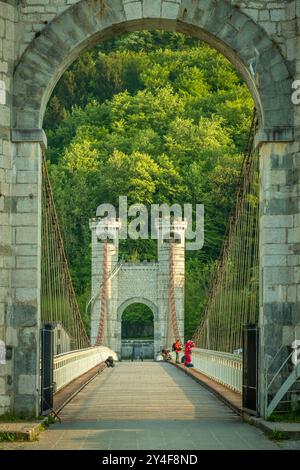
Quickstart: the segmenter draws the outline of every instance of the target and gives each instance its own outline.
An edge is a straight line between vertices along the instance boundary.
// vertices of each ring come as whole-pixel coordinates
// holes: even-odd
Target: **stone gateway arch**
[[[185,234],[186,224],[184,220],[168,223],[161,221],[158,226],[157,249],[157,262],[142,262],[136,263],[120,262],[119,255],[119,233],[120,223],[118,219],[107,221],[110,237],[107,241],[99,239],[97,235],[98,220],[94,219],[89,222],[92,234],[92,281],[91,314],[91,339],[92,345],[96,345],[101,315],[105,315],[105,338],[101,338],[106,345],[121,355],[121,338],[122,314],[128,306],[137,303],[142,303],[148,306],[152,311],[154,320],[154,359],[160,351],[174,341],[174,331],[168,333],[169,313],[170,264],[170,246],[172,242],[174,272],[173,279],[176,314],[180,337],[184,338],[184,294],[185,272]],[[105,277],[107,278],[106,295],[101,297]],[[101,303],[106,305],[106,311],[101,313]],[[107,252],[107,259],[105,259],[105,248]],[[176,241],[172,241],[176,234]]]
[[[287,347],[286,339],[300,319],[300,188],[299,184],[300,164],[300,106],[294,105],[291,99],[293,81],[300,79],[299,34],[300,6],[297,0],[274,2],[269,0],[245,1],[231,0],[58,0],[54,3],[37,0],[9,1],[0,0],[0,250],[0,338],[12,351],[10,357],[0,369],[0,414],[8,411],[33,415],[38,413],[39,394],[40,326],[41,192],[41,155],[47,144],[43,126],[43,116],[54,86],[67,68],[81,52],[103,40],[130,31],[156,28],[180,32],[200,38],[224,54],[239,71],[247,83],[255,102],[259,116],[259,129],[256,136],[256,145],[260,155],[260,379],[260,414],[265,415],[265,373],[267,362],[282,346]]]

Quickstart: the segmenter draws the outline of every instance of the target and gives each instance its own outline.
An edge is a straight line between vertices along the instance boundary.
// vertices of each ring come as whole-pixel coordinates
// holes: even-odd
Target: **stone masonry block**
[[[4,19],[0,17],[0,37],[2,37],[3,38],[5,34],[5,23]]]
[[[0,286],[3,287],[8,287],[10,282],[10,271],[7,269],[1,269],[0,272]]]
[[[288,242],[291,243],[300,243],[300,230],[299,228],[295,228],[293,229],[289,229],[288,232]]]
[[[15,298],[18,303],[22,304],[26,304],[27,303],[32,304],[36,303],[37,299],[37,294],[36,289],[24,288],[16,288],[15,291]]]
[[[10,411],[10,396],[8,395],[1,395],[0,398],[0,416],[5,413],[9,411]]]
[[[128,21],[142,18],[142,6],[141,1],[134,1],[136,2],[125,3],[124,6],[126,17],[126,18]]]
[[[27,171],[18,171],[17,176],[17,182],[19,183],[28,184],[37,183],[38,181],[38,174],[37,172]]]
[[[12,307],[11,318],[12,316],[11,324],[15,327],[34,327],[38,321],[37,314],[38,316],[37,309],[35,306],[24,303],[14,304]]]
[[[35,184],[23,184],[20,183],[16,184],[12,184],[11,186],[12,190],[11,195],[17,197],[28,197],[32,198],[33,196],[37,196],[38,188],[39,187]]]
[[[16,230],[16,243],[19,244],[32,244],[37,243],[37,239],[38,233],[36,228],[34,227],[29,227],[23,226],[25,227],[17,227]]]
[[[38,397],[37,392],[33,389],[31,394],[30,395],[20,394],[20,395],[16,393],[14,396],[13,405],[13,413],[18,416],[28,417],[36,416],[36,414],[38,410],[37,405],[37,401]]]
[[[15,250],[16,255],[19,256],[36,256],[36,245],[34,244],[18,244],[20,245],[16,245]]]
[[[37,227],[38,225],[38,220],[36,214],[37,213],[28,213],[28,212],[23,214],[21,213],[15,214],[17,213],[13,213],[11,217],[11,222],[13,227],[18,226],[24,226]]]
[[[20,395],[31,395],[36,389],[36,376],[34,375],[20,375],[19,378],[18,387],[18,391]]]
[[[6,332],[6,343],[11,346],[16,347],[18,347],[18,334],[16,329],[12,327],[7,327]]]
[[[30,269],[20,269],[16,270],[12,270],[11,279],[12,277],[12,283],[15,288],[35,288],[37,284],[38,277],[38,273],[37,270]]]
[[[6,387],[5,378],[1,378],[0,376],[0,395],[5,395],[6,391]],[[1,400],[0,402],[1,404]]]
[[[270,303],[277,302],[281,303],[286,302],[287,296],[287,287],[285,286],[266,286],[264,289],[263,293],[263,297],[264,303]]]
[[[37,256],[18,256],[16,260],[16,267],[19,268],[31,269],[32,268],[37,268],[38,264],[38,260]]]
[[[287,266],[287,256],[281,255],[267,255],[262,258],[263,267],[264,266],[279,266],[277,267],[283,266]]]
[[[266,228],[289,228],[293,227],[293,223],[294,223],[293,219],[293,215],[278,215],[272,216],[274,215],[269,215],[267,216],[263,216],[261,217],[261,221],[262,225]]]
[[[16,212],[19,213],[33,213],[37,211],[38,207],[38,203],[37,198],[34,198],[20,197],[15,199],[16,203]]]
[[[272,244],[279,243],[281,244],[286,242],[287,240],[287,230],[283,228],[272,228],[274,229],[268,228],[264,228],[263,226],[262,230],[261,239],[261,243],[264,244]]]
[[[4,303],[0,303],[0,327],[4,326],[6,318],[4,317],[6,317],[5,312],[5,305]]]
[[[167,19],[176,19],[179,13],[179,3],[164,1],[163,0],[162,7],[162,18]]]
[[[263,280],[265,285],[288,285],[294,282],[294,268],[290,267],[283,267],[276,266],[272,267],[264,267],[263,272]]]
[[[161,0],[143,0],[143,17],[146,18],[160,18],[161,14]]]

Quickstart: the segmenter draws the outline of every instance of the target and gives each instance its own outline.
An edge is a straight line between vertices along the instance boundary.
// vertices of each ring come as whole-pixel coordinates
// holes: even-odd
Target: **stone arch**
[[[127,299],[121,303],[118,307],[117,312],[117,319],[120,323],[122,320],[122,316],[127,307],[134,304],[143,304],[150,308],[153,314],[153,317],[154,323],[158,321],[158,308],[156,304],[155,304],[150,300],[143,297],[132,297],[128,299]]]
[[[101,41],[128,31],[157,28],[185,33],[202,39],[225,55],[241,74],[247,83],[259,111],[260,127],[259,141],[290,141],[293,137],[293,107],[290,96],[292,78],[286,62],[278,49],[264,30],[237,7],[233,6],[226,0],[180,0],[173,2],[162,0],[140,0],[132,2],[127,0],[81,0],[66,10],[52,21],[27,48],[15,70],[12,126],[14,141],[43,141],[43,135],[41,131],[45,109],[54,87],[68,66],[78,57],[81,52]]]

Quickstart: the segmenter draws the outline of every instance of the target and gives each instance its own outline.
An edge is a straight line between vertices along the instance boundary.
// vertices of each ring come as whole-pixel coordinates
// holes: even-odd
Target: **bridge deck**
[[[199,387],[197,383],[169,364],[150,362],[122,362],[113,369],[109,369],[99,376],[64,408],[61,414],[63,421],[102,420],[190,420],[207,418],[212,419],[226,419],[235,420],[239,418],[219,401],[207,390]]]
[[[122,362],[113,369],[107,369],[85,387],[60,413],[62,424],[57,423],[41,434],[39,442],[7,445],[7,448],[36,449],[53,449],[57,450],[66,449],[128,450],[142,449],[167,450],[236,449],[277,449],[277,445],[267,439],[261,431],[243,422],[241,418],[223,404],[210,392],[180,370],[169,364],[149,362],[139,363]]]

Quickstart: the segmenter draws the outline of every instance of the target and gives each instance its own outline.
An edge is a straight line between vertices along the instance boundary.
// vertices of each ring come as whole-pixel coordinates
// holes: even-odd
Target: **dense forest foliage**
[[[203,203],[205,207],[205,246],[200,252],[186,252],[186,335],[191,337],[205,304],[208,284],[220,251],[239,178],[243,150],[249,130],[253,107],[252,99],[246,85],[225,58],[205,44],[180,34],[154,31],[132,33],[102,44],[82,55],[65,73],[55,89],[47,110],[45,122],[49,145],[47,156],[57,209],[64,237],[73,280],[84,320],[88,324],[84,306],[90,295],[90,243],[89,218],[94,216],[97,205],[106,202],[118,205],[118,195],[128,195],[128,203],[181,203]],[[124,258],[132,261],[156,259],[156,245],[154,241],[122,241],[121,252]],[[133,311],[133,321],[137,322],[137,312]],[[143,320],[142,310],[139,310],[141,323]]]

